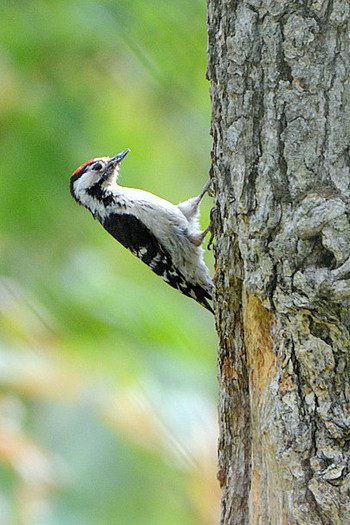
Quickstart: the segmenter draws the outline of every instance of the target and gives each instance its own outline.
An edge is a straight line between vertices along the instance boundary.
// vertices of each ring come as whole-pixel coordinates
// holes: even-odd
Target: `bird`
[[[206,184],[200,194],[176,205],[147,191],[118,185],[118,177],[121,162],[131,150],[129,148],[112,157],[97,157],[86,162],[74,171],[70,179],[70,191],[73,198],[81,205],[89,210],[94,218],[121,244],[130,251],[166,282],[186,296],[192,298],[212,313],[213,309],[209,302],[212,298],[213,284],[203,257],[204,251],[202,245],[207,234],[210,230],[210,224],[205,231],[201,231],[199,225],[199,209],[203,196],[208,192],[211,181]]]

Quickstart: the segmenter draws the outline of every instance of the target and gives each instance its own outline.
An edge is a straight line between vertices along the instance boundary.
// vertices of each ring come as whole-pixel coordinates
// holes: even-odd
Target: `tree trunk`
[[[350,235],[349,140],[350,128],[349,29],[350,9],[348,0],[208,0],[209,48],[208,76],[211,81],[213,154],[212,172],[215,191],[216,319],[219,338],[219,480],[223,490],[221,524],[318,525],[350,524],[350,377]]]

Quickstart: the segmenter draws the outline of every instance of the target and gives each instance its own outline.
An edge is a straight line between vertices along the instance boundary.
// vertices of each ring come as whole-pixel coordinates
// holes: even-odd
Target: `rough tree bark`
[[[216,196],[216,319],[219,338],[219,480],[223,490],[221,524],[279,524],[321,525],[350,524],[350,377],[350,183],[349,170],[350,98],[349,25],[350,9],[348,0],[208,0],[209,54],[208,76],[211,82],[213,153],[212,172]]]

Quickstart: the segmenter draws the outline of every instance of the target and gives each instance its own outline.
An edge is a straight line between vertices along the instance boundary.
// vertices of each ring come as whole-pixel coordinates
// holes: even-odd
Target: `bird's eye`
[[[92,165],[92,170],[96,170],[97,171],[101,170],[103,166],[102,163],[98,162]]]

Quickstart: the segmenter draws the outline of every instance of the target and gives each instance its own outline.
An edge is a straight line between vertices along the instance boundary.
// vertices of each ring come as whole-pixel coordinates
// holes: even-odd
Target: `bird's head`
[[[84,197],[88,194],[95,188],[108,189],[109,186],[116,182],[120,164],[123,159],[131,150],[127,149],[113,157],[101,157],[92,159],[86,162],[76,169],[72,175],[70,181],[70,190],[74,199],[81,204],[84,204]]]

